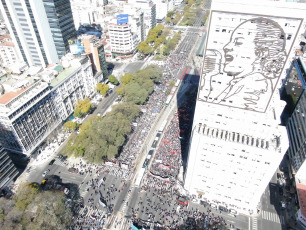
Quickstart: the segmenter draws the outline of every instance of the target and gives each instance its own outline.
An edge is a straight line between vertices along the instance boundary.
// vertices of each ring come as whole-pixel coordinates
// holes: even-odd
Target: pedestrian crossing
[[[129,176],[129,170],[125,169],[115,166],[104,165],[103,172],[107,172],[107,173],[116,177],[122,178],[125,179]]]
[[[86,188],[85,186],[84,190],[81,191],[80,194],[81,197],[85,197],[85,195],[89,192],[87,191],[89,187],[90,189],[90,185],[86,185]]]
[[[126,197],[126,199],[121,207],[121,211],[124,213],[126,208],[128,205],[128,203],[130,199],[130,197],[134,188],[135,187],[131,187],[130,191],[129,192]]]
[[[59,158],[55,158],[55,160],[54,164],[61,166],[66,167],[65,162],[61,161]]]
[[[263,219],[278,223],[283,224],[281,225],[285,225],[285,223],[284,216],[280,215],[280,216],[276,213],[274,213],[266,211],[262,211],[262,217]]]
[[[257,230],[257,218],[255,217],[256,218],[252,218],[252,230]]]
[[[86,205],[84,207],[79,210],[78,217],[77,216],[74,220],[74,229],[81,229],[84,227],[101,227],[105,225],[106,224],[105,217],[106,219],[105,211],[97,209],[94,209]]]

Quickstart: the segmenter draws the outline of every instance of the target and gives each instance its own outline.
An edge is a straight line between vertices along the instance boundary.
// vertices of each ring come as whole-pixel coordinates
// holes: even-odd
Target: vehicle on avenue
[[[50,171],[50,169],[48,169],[44,171],[42,175],[42,177],[45,177]]]
[[[49,163],[49,165],[53,165],[55,161],[55,159],[52,159]]]
[[[219,210],[224,212],[228,212],[228,209],[227,208],[223,206],[219,206]]]
[[[282,209],[286,209],[286,203],[283,201],[281,201],[280,204]]]

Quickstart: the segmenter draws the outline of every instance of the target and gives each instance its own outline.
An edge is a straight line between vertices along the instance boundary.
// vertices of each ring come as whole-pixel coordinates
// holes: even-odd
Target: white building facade
[[[203,63],[192,132],[184,187],[190,194],[218,207],[224,207],[238,213],[250,214],[257,214],[261,197],[274,173],[288,148],[288,140],[285,127],[280,127],[280,115],[285,105],[280,99],[278,90],[294,55],[295,48],[299,43],[297,38],[304,30],[305,9],[296,10],[296,4],[262,1],[248,2],[246,7],[245,1],[215,0],[212,5],[205,54]]]
[[[118,24],[113,23],[109,24],[108,29],[110,39],[111,49],[112,53],[121,55],[125,54],[129,54],[133,53],[139,41],[137,34],[132,32],[132,28],[130,24],[129,23],[119,24]]]

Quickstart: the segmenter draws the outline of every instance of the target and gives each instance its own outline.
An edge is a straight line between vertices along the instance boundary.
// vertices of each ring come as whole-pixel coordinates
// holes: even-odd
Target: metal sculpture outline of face
[[[279,38],[285,34],[282,28],[273,20],[265,18],[256,18],[245,21],[236,27],[232,33],[229,42],[223,47],[224,55],[224,66],[223,71],[232,75],[232,76],[243,75],[257,71],[260,69],[263,71],[263,75],[270,77],[267,75],[273,75],[272,78],[274,78],[275,74],[269,72],[273,72],[273,66],[271,69],[271,62],[279,61],[283,64],[283,61],[279,54],[284,55],[286,40]]]

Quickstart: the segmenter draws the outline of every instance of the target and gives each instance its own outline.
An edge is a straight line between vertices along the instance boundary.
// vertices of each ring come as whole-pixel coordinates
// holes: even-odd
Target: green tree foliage
[[[172,16],[176,13],[174,11],[170,11],[167,13],[167,18],[168,16],[171,20]]]
[[[115,76],[113,75],[109,75],[108,78],[109,82],[110,82],[115,85],[118,85],[119,83],[119,82]]]
[[[94,117],[80,127],[80,131],[79,135],[71,135],[69,140],[63,151],[64,154],[72,155],[77,156],[83,156],[87,161],[97,163],[102,163],[106,159],[113,159],[118,153],[118,149],[124,144],[127,134],[130,133],[131,129],[130,123],[135,120],[135,117],[138,116],[140,111],[138,106],[132,103],[121,103],[113,106],[112,111],[107,114],[103,119],[101,119]]]
[[[72,214],[71,209],[65,206],[66,197],[63,191],[54,192],[49,191],[41,192],[40,185],[27,183],[20,186],[16,194],[10,199],[0,198],[0,221],[1,229],[10,230],[17,229],[24,230],[59,229],[61,230],[68,229],[71,224],[71,220]]]
[[[131,73],[127,73],[120,78],[122,79],[120,79],[123,86],[129,83],[132,79],[132,74]]]
[[[67,121],[64,125],[63,127],[65,132],[69,131],[73,131],[75,130],[79,127],[78,123],[71,121]]]
[[[105,96],[109,89],[109,86],[106,84],[98,83],[96,87],[96,90],[103,96]]]
[[[107,115],[103,118],[97,116],[92,117],[85,123],[80,126],[78,136],[74,133],[71,135],[63,151],[63,154],[68,155],[80,156],[84,157],[87,161],[95,163],[101,163],[108,159],[112,159],[118,155],[119,151],[125,142],[127,134],[131,133],[131,128],[130,123],[133,122],[140,112],[138,104],[141,104],[145,102],[154,89],[154,83],[160,82],[162,78],[162,69],[155,65],[150,65],[145,69],[137,71],[132,74],[126,74],[121,77],[122,85],[120,88],[120,95],[124,97],[124,102],[118,104],[112,107],[112,111],[106,114]]]
[[[166,44],[164,45],[163,50],[163,55],[169,55],[171,51],[175,49],[176,46],[181,38],[181,34],[178,32],[174,34],[172,38],[168,40]]]
[[[74,114],[72,114],[76,117],[82,117],[82,116],[90,111],[92,107],[92,104],[89,98],[85,98],[84,100],[78,100],[76,104],[75,103],[75,107]]]
[[[139,52],[140,52],[146,55],[151,54],[155,51],[153,49],[146,41],[142,41],[144,42],[139,43],[136,48],[138,51]]]
[[[180,13],[176,13],[176,14],[173,20],[172,19],[173,24],[175,24],[176,25],[180,20],[182,16]]]

